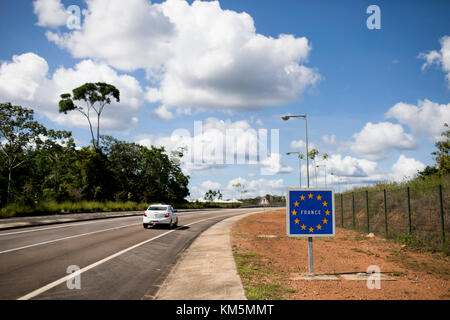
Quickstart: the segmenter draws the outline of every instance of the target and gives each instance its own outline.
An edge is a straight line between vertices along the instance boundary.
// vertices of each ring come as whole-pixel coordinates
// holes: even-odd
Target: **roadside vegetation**
[[[189,195],[188,185],[190,177],[182,173],[179,160],[184,156],[182,150],[170,153],[163,148],[147,147],[124,141],[100,133],[100,117],[103,110],[113,99],[120,102],[120,92],[113,86],[103,83],[89,83],[73,90],[73,94],[61,94],[60,112],[78,111],[86,116],[91,130],[92,146],[77,147],[70,131],[49,129],[34,119],[33,110],[7,103],[0,103],[0,217],[49,213],[106,211],[113,210],[132,210],[145,208],[145,203],[159,202],[182,203],[186,202],[185,197]],[[79,107],[79,102],[87,107]],[[95,119],[89,118],[94,113]]]
[[[449,154],[450,132],[445,124],[446,129],[442,134],[442,139],[435,143],[436,149],[432,154],[436,161],[435,166],[428,166],[411,179],[400,182],[380,183],[371,186],[357,187],[336,195],[336,222],[337,226],[355,229],[362,232],[372,232],[397,241],[409,247],[423,250],[448,252],[448,240],[450,228],[450,158]]]

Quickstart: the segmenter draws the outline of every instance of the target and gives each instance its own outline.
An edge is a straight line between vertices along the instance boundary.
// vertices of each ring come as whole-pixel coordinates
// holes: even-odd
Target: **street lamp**
[[[307,118],[306,114],[302,115],[296,115],[282,116],[281,118],[286,121],[290,119],[291,118],[301,118],[305,119],[305,131],[306,149],[306,153],[307,171],[307,188],[311,187],[310,186],[309,181],[309,165],[308,154],[309,156],[308,147],[307,126]]]
[[[323,165],[318,165],[315,167],[324,167],[325,169],[325,186],[327,189],[327,176],[326,165],[325,164]]]
[[[338,181],[338,192],[341,193],[340,180],[340,176],[335,174],[336,173],[331,172],[332,177],[333,176],[336,176]]]
[[[303,118],[305,121],[305,135],[306,151],[307,173],[307,188],[311,187],[310,186],[309,179],[309,156],[308,145],[307,124],[307,115],[305,114],[303,115],[294,115],[282,116],[281,118],[286,121],[290,119],[291,118]],[[308,237],[308,248],[309,268],[309,272],[310,274],[314,274],[313,267],[313,239],[312,237]]]
[[[299,152],[287,152],[286,155],[294,154],[298,154],[299,164],[299,176],[300,188],[302,187],[301,178],[301,159],[303,159],[303,154],[302,154]]]

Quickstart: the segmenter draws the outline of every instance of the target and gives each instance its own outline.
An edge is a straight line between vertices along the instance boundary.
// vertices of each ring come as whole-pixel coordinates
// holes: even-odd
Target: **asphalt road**
[[[125,217],[10,230],[0,231],[0,299],[119,299],[123,300],[152,299],[177,259],[178,254],[184,249],[202,232],[212,225],[226,218],[237,214],[262,211],[256,207],[249,209],[230,209],[179,213],[179,228],[169,229],[164,227],[144,229],[142,225],[142,216]]]

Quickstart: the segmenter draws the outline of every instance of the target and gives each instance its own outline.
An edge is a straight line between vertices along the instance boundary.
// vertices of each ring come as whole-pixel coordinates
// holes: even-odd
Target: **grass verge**
[[[240,276],[245,291],[246,297],[250,300],[282,300],[284,295],[293,291],[283,285],[278,274],[273,269],[268,266],[267,261],[259,254],[250,252],[244,253],[238,253],[234,252],[234,257],[237,267],[237,271]]]

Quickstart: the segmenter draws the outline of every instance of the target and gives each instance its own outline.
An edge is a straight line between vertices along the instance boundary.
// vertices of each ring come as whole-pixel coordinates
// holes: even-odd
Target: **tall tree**
[[[100,141],[100,118],[106,104],[110,104],[114,98],[118,103],[120,100],[120,91],[113,85],[102,82],[95,83],[86,83],[83,85],[72,90],[72,95],[69,93],[64,93],[60,95],[61,99],[59,102],[59,112],[66,114],[70,111],[76,110],[87,118],[89,125],[94,149],[98,151],[100,149],[99,145]],[[91,111],[95,112],[97,120],[96,135],[96,139],[94,136],[94,131],[91,118]],[[85,102],[86,106],[80,106],[75,104],[74,101],[79,101],[81,100]]]
[[[42,143],[41,137],[46,134],[46,130],[44,126],[33,120],[33,110],[24,108],[20,106],[14,106],[10,103],[2,103],[0,106],[0,156],[5,164],[8,173],[6,199],[6,203],[11,200],[11,185],[13,178],[13,170],[21,166],[28,161],[27,152]]]

